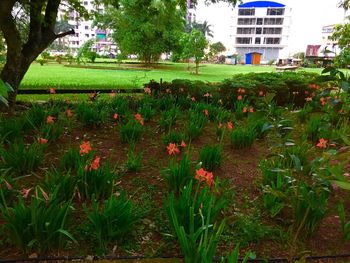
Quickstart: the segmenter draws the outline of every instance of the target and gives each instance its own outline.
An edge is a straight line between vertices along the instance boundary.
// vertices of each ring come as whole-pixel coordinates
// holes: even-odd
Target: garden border
[[[42,257],[32,258],[22,259],[24,258],[18,259],[0,259],[0,263],[26,262],[54,261],[82,261],[105,260],[134,260],[169,259],[183,259],[183,257],[165,256],[156,257],[134,256],[129,256],[124,257],[112,256],[99,257],[95,256],[82,257],[74,256],[59,256],[55,257]],[[318,260],[325,259],[337,259],[344,258],[342,259],[350,258],[350,254],[339,254],[337,255],[310,256],[304,257],[293,257],[292,260],[297,260],[304,259],[308,261]],[[289,262],[289,258],[259,258],[257,259],[249,259],[248,262]],[[213,262],[220,262],[220,257],[215,257]],[[241,258],[237,261],[241,262],[244,260]]]
[[[22,89],[18,90],[18,94],[21,95],[46,95],[53,94],[51,95],[58,94],[88,94],[95,93],[106,94],[116,93],[114,94],[123,93],[142,93],[145,91],[144,90],[140,88],[135,88],[137,89],[58,89],[53,92],[49,89]]]

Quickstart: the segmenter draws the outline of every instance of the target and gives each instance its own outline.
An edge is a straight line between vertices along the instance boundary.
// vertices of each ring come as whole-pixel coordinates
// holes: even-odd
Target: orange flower
[[[100,157],[98,156],[97,155],[93,161],[90,166],[90,170],[98,170],[98,169],[100,166]]]
[[[179,145],[183,148],[187,147],[186,143],[182,140],[181,144]]]
[[[230,120],[227,124],[227,128],[230,130],[234,129],[233,128],[233,125],[231,121]]]
[[[38,138],[39,145],[40,144],[45,144],[49,141],[47,139],[43,138]]]
[[[243,107],[243,108],[242,112],[245,113],[247,112],[247,107]]]
[[[151,89],[149,87],[145,87],[144,89],[144,93],[147,94],[151,94]]]
[[[264,96],[264,92],[263,91],[259,91],[259,96]]]
[[[144,124],[144,120],[141,115],[141,114],[138,113],[134,115],[135,119],[143,126]]]
[[[54,119],[56,119],[52,116],[50,114],[47,118],[46,122],[49,124],[53,124],[54,123]]]
[[[242,98],[242,95],[238,95],[237,100],[242,100],[243,96]]]
[[[56,90],[54,88],[50,88],[49,91],[50,94],[56,94]]]
[[[118,115],[119,114],[115,113],[114,112],[113,119],[117,120],[118,119]]]
[[[209,187],[211,187],[213,185],[214,181],[213,179],[214,177],[212,172],[205,171],[203,168],[198,169],[200,170],[196,170],[196,174],[195,179],[201,182],[202,181],[206,181]]]
[[[26,188],[22,189],[21,193],[23,197],[23,198],[27,198],[32,188],[24,189]]]
[[[207,109],[204,109],[203,112],[205,116],[209,116],[209,113]]]
[[[114,98],[116,95],[115,91],[111,91],[113,92],[109,93],[109,96],[112,98]]]
[[[191,99],[194,103],[196,101],[195,97],[191,97]]]
[[[323,97],[321,97],[320,99],[320,103],[323,107],[326,103],[326,99]]]
[[[66,116],[69,118],[73,117],[73,114],[72,110],[68,109],[66,111]]]
[[[175,143],[169,143],[168,147],[167,145],[167,150],[169,155],[175,155],[180,153],[180,151],[177,147]]]
[[[92,149],[89,141],[85,142],[83,142],[80,146],[80,155],[82,156],[89,153]]]
[[[252,113],[254,112],[254,108],[252,107],[250,107],[249,112]]]
[[[322,138],[320,139],[319,140],[319,141],[316,146],[317,147],[322,148],[324,148],[322,149],[327,148],[327,143],[329,141]]]

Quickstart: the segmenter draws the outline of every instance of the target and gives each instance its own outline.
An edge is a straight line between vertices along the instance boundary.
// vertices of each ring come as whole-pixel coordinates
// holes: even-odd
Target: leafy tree
[[[7,47],[6,63],[0,74],[0,78],[14,89],[9,95],[9,103],[11,108],[14,105],[19,86],[31,63],[56,39],[75,33],[72,28],[67,31],[55,32],[56,28],[58,10],[61,4],[70,9],[78,12],[82,17],[87,18],[89,14],[82,4],[80,0],[0,0],[0,30],[4,36]],[[97,4],[103,4],[117,8],[121,6],[119,0],[93,0]],[[206,3],[215,3],[221,1],[236,4],[237,0],[205,0]],[[176,0],[179,6],[186,8],[186,0]],[[166,5],[162,0],[152,0],[155,4]],[[139,12],[144,11],[140,8]]]
[[[94,63],[97,56],[97,53],[93,51],[91,51],[92,45],[94,44],[94,40],[92,39],[91,39],[87,41],[79,48],[77,55],[77,60],[78,64],[82,62],[84,58],[88,60],[93,63]]]
[[[198,74],[199,72],[199,64],[203,58],[205,54],[204,49],[207,47],[208,43],[204,35],[199,31],[195,29],[194,29],[188,34],[189,33],[184,33],[181,39],[181,41],[183,45],[183,49],[182,54],[183,54],[183,58],[189,58],[193,57],[194,58],[195,66],[195,73]]]
[[[162,52],[170,52],[174,47],[179,35],[184,30],[184,11],[178,8],[177,0],[120,0],[120,9],[112,7],[107,8],[102,21],[106,27],[113,29],[113,38],[121,51],[125,54],[137,54],[141,60],[148,64],[158,60]]]
[[[342,68],[346,68],[349,64],[350,66],[350,50],[346,49],[342,49],[338,56],[337,55],[334,62],[336,66]]]
[[[215,56],[222,52],[226,51],[226,47],[220,42],[217,42],[210,45],[210,54],[211,56]]]

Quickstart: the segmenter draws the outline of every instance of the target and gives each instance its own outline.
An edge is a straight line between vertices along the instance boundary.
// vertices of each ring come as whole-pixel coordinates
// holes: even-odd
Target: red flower
[[[237,100],[242,100],[243,96],[242,98],[242,95],[238,95]]]
[[[254,112],[254,108],[252,107],[250,107],[249,112],[252,113]]]
[[[169,143],[168,147],[167,145],[167,150],[169,155],[175,155],[180,153],[180,151],[176,145],[175,143]]]
[[[39,145],[40,144],[45,144],[49,141],[47,139],[43,138],[38,138]]]
[[[184,148],[188,146],[186,144],[182,139],[182,143],[181,141],[180,147]]]
[[[52,116],[50,114],[47,118],[46,122],[49,124],[53,124],[54,123],[54,119],[56,119]]]
[[[207,109],[204,109],[203,112],[205,116],[209,116],[209,113]]]
[[[320,139],[319,140],[319,141],[316,145],[316,147],[321,148],[327,148],[327,143],[329,141],[322,138]]]
[[[134,115],[135,119],[143,126],[144,124],[144,120],[141,115],[141,114],[138,113]]]
[[[83,142],[80,146],[80,155],[82,156],[89,153],[92,149],[89,141],[85,142]]]
[[[230,120],[227,124],[227,128],[230,130],[234,129],[233,128],[233,125],[231,121]]]
[[[326,99],[322,97],[320,99],[320,103],[323,107],[326,103]]]
[[[196,174],[195,179],[201,182],[201,181],[205,181],[208,185],[210,188],[213,185],[214,181],[213,179],[214,177],[212,172],[205,171],[203,168],[198,169],[200,170],[196,170]]]
[[[118,119],[118,115],[119,114],[115,113],[114,112],[113,119],[117,120]]]
[[[247,107],[243,107],[243,108],[242,112],[245,113],[247,112]]]
[[[97,156],[95,158],[90,165],[89,171],[90,170],[98,170],[98,169],[100,166],[100,158],[101,157]]]

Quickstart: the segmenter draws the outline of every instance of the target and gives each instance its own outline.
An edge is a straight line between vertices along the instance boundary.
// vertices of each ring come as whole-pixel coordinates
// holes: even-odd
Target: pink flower
[[[238,95],[237,97],[237,101],[238,99],[239,101],[243,99],[242,95]]]
[[[249,110],[250,113],[253,113],[254,112],[254,108],[252,107],[250,107]]]
[[[113,118],[115,120],[119,119],[118,118],[118,114],[116,113],[114,113]]]
[[[327,148],[327,143],[329,141],[322,138],[320,139],[319,140],[319,141],[316,146],[316,147],[321,148]]]
[[[180,146],[180,147],[184,148],[188,146],[186,144],[182,139]]]
[[[26,188],[22,189],[21,193],[24,199],[25,198],[26,199],[27,198],[29,194],[32,189],[33,188],[25,189]]]
[[[50,88],[49,91],[50,94],[56,94],[56,90],[54,88]]]
[[[149,87],[145,87],[144,89],[144,93],[147,94],[151,94],[151,89]]]
[[[82,156],[88,154],[92,149],[89,141],[85,142],[83,142],[80,146],[80,155]]]
[[[194,103],[196,101],[195,97],[191,97],[191,99]]]
[[[242,112],[245,113],[247,112],[247,107],[243,107],[243,108]]]
[[[143,127],[144,124],[144,120],[141,115],[141,114],[138,113],[134,115],[134,117]]]
[[[55,119],[53,116],[49,115],[46,120],[47,123],[49,124],[53,124],[54,123],[54,119]]]

